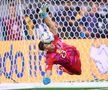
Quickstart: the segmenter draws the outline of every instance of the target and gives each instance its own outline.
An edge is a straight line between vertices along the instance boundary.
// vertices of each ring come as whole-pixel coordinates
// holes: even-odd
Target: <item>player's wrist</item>
[[[44,18],[48,17],[48,13],[46,12],[42,12],[41,14],[40,12],[40,16],[42,19],[46,19]]]

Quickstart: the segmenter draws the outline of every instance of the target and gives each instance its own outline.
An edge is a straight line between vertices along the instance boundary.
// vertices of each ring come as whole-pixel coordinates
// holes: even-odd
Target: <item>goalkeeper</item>
[[[52,32],[54,36],[54,40],[50,43],[44,43],[44,41],[40,41],[38,47],[39,45],[39,49],[45,51],[46,51],[46,65],[45,72],[46,72],[44,77],[43,79],[43,83],[46,85],[50,83],[51,81],[50,77],[52,73],[52,67],[54,64],[58,64],[60,65],[59,68],[61,70],[64,72],[68,73],[70,75],[80,75],[81,73],[81,67],[80,56],[79,52],[76,48],[76,47],[69,45],[66,44],[61,41],[58,36],[57,31],[57,26],[56,28],[55,24],[48,15],[47,11],[48,7],[47,3],[45,6],[44,4],[40,11],[40,15],[43,20],[44,24],[45,22],[46,24],[49,28],[50,31]]]

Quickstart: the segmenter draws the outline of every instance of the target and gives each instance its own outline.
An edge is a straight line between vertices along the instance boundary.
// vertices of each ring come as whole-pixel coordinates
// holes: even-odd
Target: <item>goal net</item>
[[[60,39],[67,44],[75,46],[79,51],[80,53],[81,63],[81,67],[82,71],[81,75],[69,75],[59,70],[59,65],[54,65],[51,78],[54,83],[60,83],[85,82],[100,82],[107,81],[108,79],[108,24],[108,4],[107,0],[0,0],[0,83],[36,83],[41,83],[43,77],[45,73],[45,53],[38,50],[39,35],[39,25],[43,25],[43,22],[39,15],[39,11],[42,5],[42,4],[47,3],[49,4],[49,8],[48,13],[51,18],[56,24],[58,27],[58,34]]]

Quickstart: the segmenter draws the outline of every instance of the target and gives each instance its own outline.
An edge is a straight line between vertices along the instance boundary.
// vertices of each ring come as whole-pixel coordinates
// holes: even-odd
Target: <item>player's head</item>
[[[52,43],[48,44],[44,43],[45,42],[40,41],[38,45],[39,49],[40,50],[44,51],[51,52],[53,51],[55,47]]]

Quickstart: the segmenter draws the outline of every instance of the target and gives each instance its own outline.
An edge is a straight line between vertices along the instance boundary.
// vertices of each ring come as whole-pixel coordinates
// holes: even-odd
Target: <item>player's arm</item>
[[[51,83],[51,79],[50,78],[51,74],[51,70],[47,70],[43,79],[43,84],[46,85],[50,83]]]
[[[47,59],[46,63],[47,61],[45,71],[45,75],[43,79],[43,83],[46,85],[50,83],[51,81],[50,76],[52,75],[52,71],[53,61],[52,59],[54,58],[51,57],[47,58]]]
[[[57,28],[55,24],[48,15],[47,11],[48,7],[47,3],[46,5],[43,5],[40,11],[40,15],[42,19],[43,18],[45,24],[46,22],[46,24],[49,28],[49,30],[54,34],[52,35],[57,35]]]
[[[49,30],[54,34],[52,35],[57,35],[57,28],[55,24],[48,15],[44,20],[44,24],[45,22],[46,24],[49,28]]]

